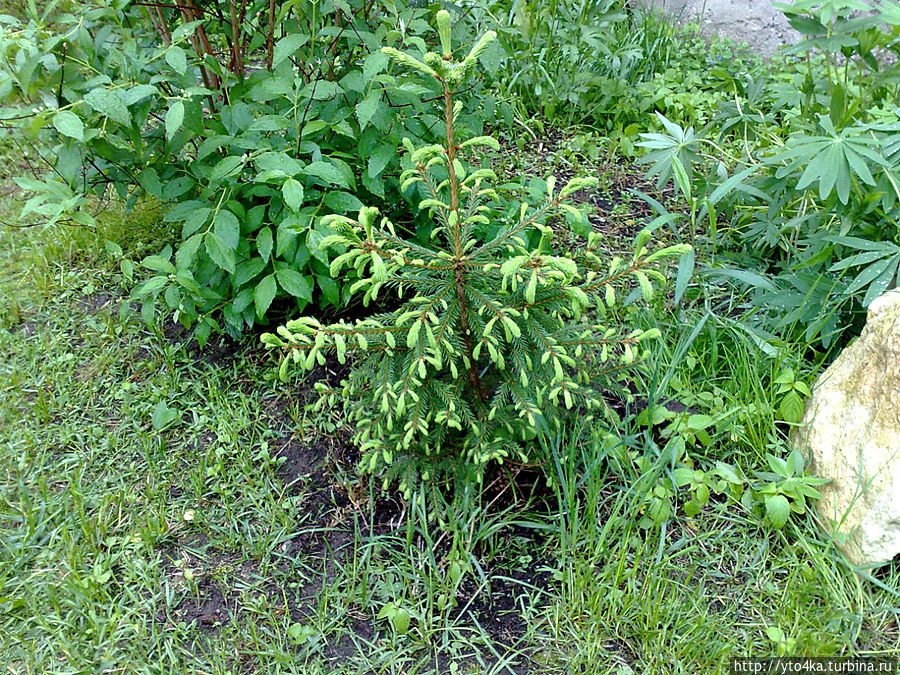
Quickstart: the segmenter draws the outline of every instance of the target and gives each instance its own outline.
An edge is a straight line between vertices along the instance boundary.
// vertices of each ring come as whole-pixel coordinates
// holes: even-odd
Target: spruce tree
[[[487,463],[508,458],[531,460],[527,441],[557,425],[565,411],[577,406],[588,411],[602,404],[598,391],[609,383],[611,375],[640,361],[643,342],[659,335],[655,330],[623,332],[615,324],[617,299],[629,284],[638,286],[646,300],[653,294],[653,283],[666,281],[657,264],[688,252],[689,247],[680,244],[650,252],[648,231],[639,233],[631,258],[611,257],[600,247],[602,236],[590,232],[585,246],[574,255],[559,255],[553,250],[554,232],[547,224],[556,215],[582,216],[566,199],[577,191],[597,185],[596,178],[575,178],[557,191],[554,178],[548,177],[546,201],[537,208],[523,202],[508,221],[494,222],[488,203],[504,203],[504,196],[487,186],[495,173],[465,164],[465,157],[484,148],[500,148],[490,135],[460,139],[456,124],[462,108],[453,95],[471,75],[480,56],[496,35],[491,31],[481,37],[462,60],[453,59],[449,13],[441,10],[436,17],[442,53],[428,52],[422,60],[388,46],[381,50],[398,64],[440,82],[445,142],[417,148],[403,139],[410,166],[401,176],[403,190],[419,189],[419,205],[435,222],[428,244],[405,237],[373,207],[362,207],[356,219],[331,214],[322,221],[334,231],[321,244],[346,250],[330,264],[333,277],[352,269],[358,278],[352,288],[368,307],[389,291],[398,295],[400,307],[353,322],[324,324],[314,317],[297,318],[262,338],[266,345],[283,350],[282,378],[292,363],[309,370],[332,354],[342,363],[350,357],[351,369],[339,392],[320,385],[321,404],[341,403],[362,454],[362,470],[398,479],[404,487],[441,469],[462,469],[480,478]],[[533,232],[541,233],[537,247],[526,246]]]

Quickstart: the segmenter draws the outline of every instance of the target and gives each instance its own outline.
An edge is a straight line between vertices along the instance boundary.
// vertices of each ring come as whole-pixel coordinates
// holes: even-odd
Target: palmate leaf
[[[652,150],[640,159],[639,163],[648,163],[652,165],[647,174],[648,178],[658,174],[658,184],[661,188],[673,174],[681,190],[686,193],[693,176],[692,166],[700,160],[696,150],[699,140],[691,126],[685,129],[657,112],[657,117],[668,133],[664,134],[654,133],[640,133],[641,137],[645,139],[636,145]]]
[[[879,141],[869,133],[869,127],[848,127],[837,133],[829,116],[820,115],[820,124],[825,135],[813,136],[799,134],[791,137],[783,150],[769,160],[773,163],[787,163],[777,169],[776,178],[783,178],[804,169],[796,185],[799,191],[817,182],[820,199],[827,199],[834,190],[842,204],[848,204],[853,179],[871,186],[877,185],[871,169],[888,169],[890,164],[881,153]]]
[[[862,252],[851,255],[832,265],[828,271],[836,272],[855,267],[863,268],[844,290],[845,295],[854,295],[867,288],[861,302],[865,308],[885,291],[894,286],[900,264],[900,246],[890,241],[874,242],[853,237],[830,237],[830,241]]]
[[[870,5],[862,0],[795,0],[790,4],[777,2],[772,4],[778,9],[786,14],[795,15],[804,13],[817,16],[823,23],[828,24],[836,17],[846,16],[853,12],[867,12],[872,9]]]

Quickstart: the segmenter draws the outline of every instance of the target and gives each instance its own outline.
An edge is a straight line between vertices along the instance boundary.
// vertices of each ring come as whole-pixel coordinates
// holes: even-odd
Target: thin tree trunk
[[[477,367],[473,354],[472,336],[468,320],[468,302],[465,296],[465,268],[464,257],[460,235],[461,229],[459,207],[459,184],[454,165],[457,150],[454,137],[453,118],[453,106],[452,93],[444,82],[445,119],[447,139],[448,165],[451,199],[451,214],[455,216],[455,222],[450,235],[453,240],[456,294],[460,310],[460,325],[469,363],[469,380],[482,403],[485,399],[485,393],[477,371]]]

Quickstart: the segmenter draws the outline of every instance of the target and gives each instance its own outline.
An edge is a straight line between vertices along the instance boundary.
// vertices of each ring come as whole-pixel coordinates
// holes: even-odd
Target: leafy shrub
[[[702,243],[723,254],[707,275],[754,288],[755,321],[766,331],[800,330],[805,341],[830,346],[852,320],[854,314],[895,283],[900,265],[900,241],[896,224],[900,199],[900,114],[892,102],[900,91],[900,67],[896,61],[875,59],[878,51],[900,54],[900,16],[886,5],[872,11],[853,0],[823,4],[803,2],[784,7],[791,21],[807,38],[790,51],[813,50],[802,62],[787,59],[730,82],[735,101],[722,105],[712,125],[697,131],[661,117],[662,133],[645,135],[643,145],[651,151],[646,158],[662,183],[672,179],[688,205],[687,223],[692,233],[703,232]],[[724,261],[730,261],[731,269],[720,269]]]
[[[437,13],[441,53],[427,52],[422,59],[388,47],[381,51],[400,64],[442,84],[444,142],[417,147],[404,138],[408,168],[402,173],[403,188],[418,188],[423,198],[418,207],[435,219],[429,243],[421,244],[399,235],[393,223],[370,207],[361,208],[356,219],[334,214],[324,221],[337,232],[322,243],[345,250],[330,264],[333,276],[350,267],[359,278],[350,289],[370,303],[389,290],[396,291],[401,301],[396,309],[354,322],[325,325],[313,317],[298,318],[262,338],[266,345],[283,350],[282,376],[292,362],[307,370],[334,353],[341,362],[352,356],[351,372],[339,393],[319,385],[323,405],[342,400],[349,420],[356,425],[355,440],[363,452],[362,469],[385,474],[385,482],[400,476],[407,489],[421,467],[416,455],[438,461],[436,467],[426,463],[424,473],[463,466],[479,478],[486,463],[511,457],[525,462],[532,459],[524,442],[556,426],[563,409],[603,405],[598,391],[616,372],[641,360],[640,343],[659,334],[651,330],[622,334],[615,324],[616,287],[628,278],[635,280],[646,299],[654,292],[650,280],[665,281],[656,263],[690,250],[682,244],[649,252],[647,231],[638,235],[632,260],[610,257],[599,248],[600,236],[590,233],[586,246],[574,257],[559,256],[552,250],[553,230],[547,223],[557,212],[581,220],[579,211],[564,201],[571,193],[596,183],[596,179],[574,179],[557,192],[553,178],[547,180],[547,202],[537,209],[526,203],[508,205],[503,220],[488,219],[488,202],[504,202],[500,193],[483,185],[494,172],[465,164],[463,155],[498,145],[490,136],[465,137],[455,125],[463,106],[453,98],[494,36],[487,32],[463,60],[453,60],[448,13]],[[526,246],[531,234],[540,236],[536,247]]]
[[[336,306],[349,296],[347,284],[328,273],[333,254],[321,242],[332,233],[318,221],[322,213],[354,213],[362,206],[360,198],[405,209],[397,191],[395,147],[404,136],[430,141],[436,119],[418,102],[429,88],[396,79],[378,45],[396,43],[414,51],[424,51],[422,10],[407,8],[401,3],[310,1],[276,4],[263,0],[214,0],[200,8],[191,0],[175,5],[107,0],[89,3],[73,0],[59,13],[31,11],[28,19],[0,17],[0,96],[32,106],[31,112],[16,106],[5,113],[26,135],[47,141],[47,176],[20,179],[19,185],[31,194],[21,216],[92,226],[91,198],[107,197],[110,189],[131,205],[144,194],[169,205],[164,221],[176,229],[175,246],[143,262],[155,275],[135,290],[149,320],[156,308],[165,308],[203,340],[221,325],[233,336],[264,318],[278,302],[303,310],[308,303]],[[482,122],[472,113],[463,120],[477,133]],[[402,125],[394,112],[408,107],[422,114],[404,115]]]

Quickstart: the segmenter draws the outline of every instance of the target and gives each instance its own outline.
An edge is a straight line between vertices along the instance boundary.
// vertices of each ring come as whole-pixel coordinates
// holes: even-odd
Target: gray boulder
[[[816,504],[820,517],[835,536],[835,542],[853,564],[874,565],[888,562],[900,552],[900,291],[889,291],[870,304],[865,327],[858,339],[844,350],[816,382],[802,422],[793,435],[794,444],[810,458],[810,468],[816,475],[833,481],[819,488],[825,498]]]
[[[764,56],[772,56],[781,45],[798,43],[802,36],[790,26],[785,16],[773,6],[770,0],[637,0],[643,5],[669,15],[680,23],[695,21],[699,23],[702,35],[708,39],[717,35],[731,39],[738,43],[746,42],[752,50]]]

